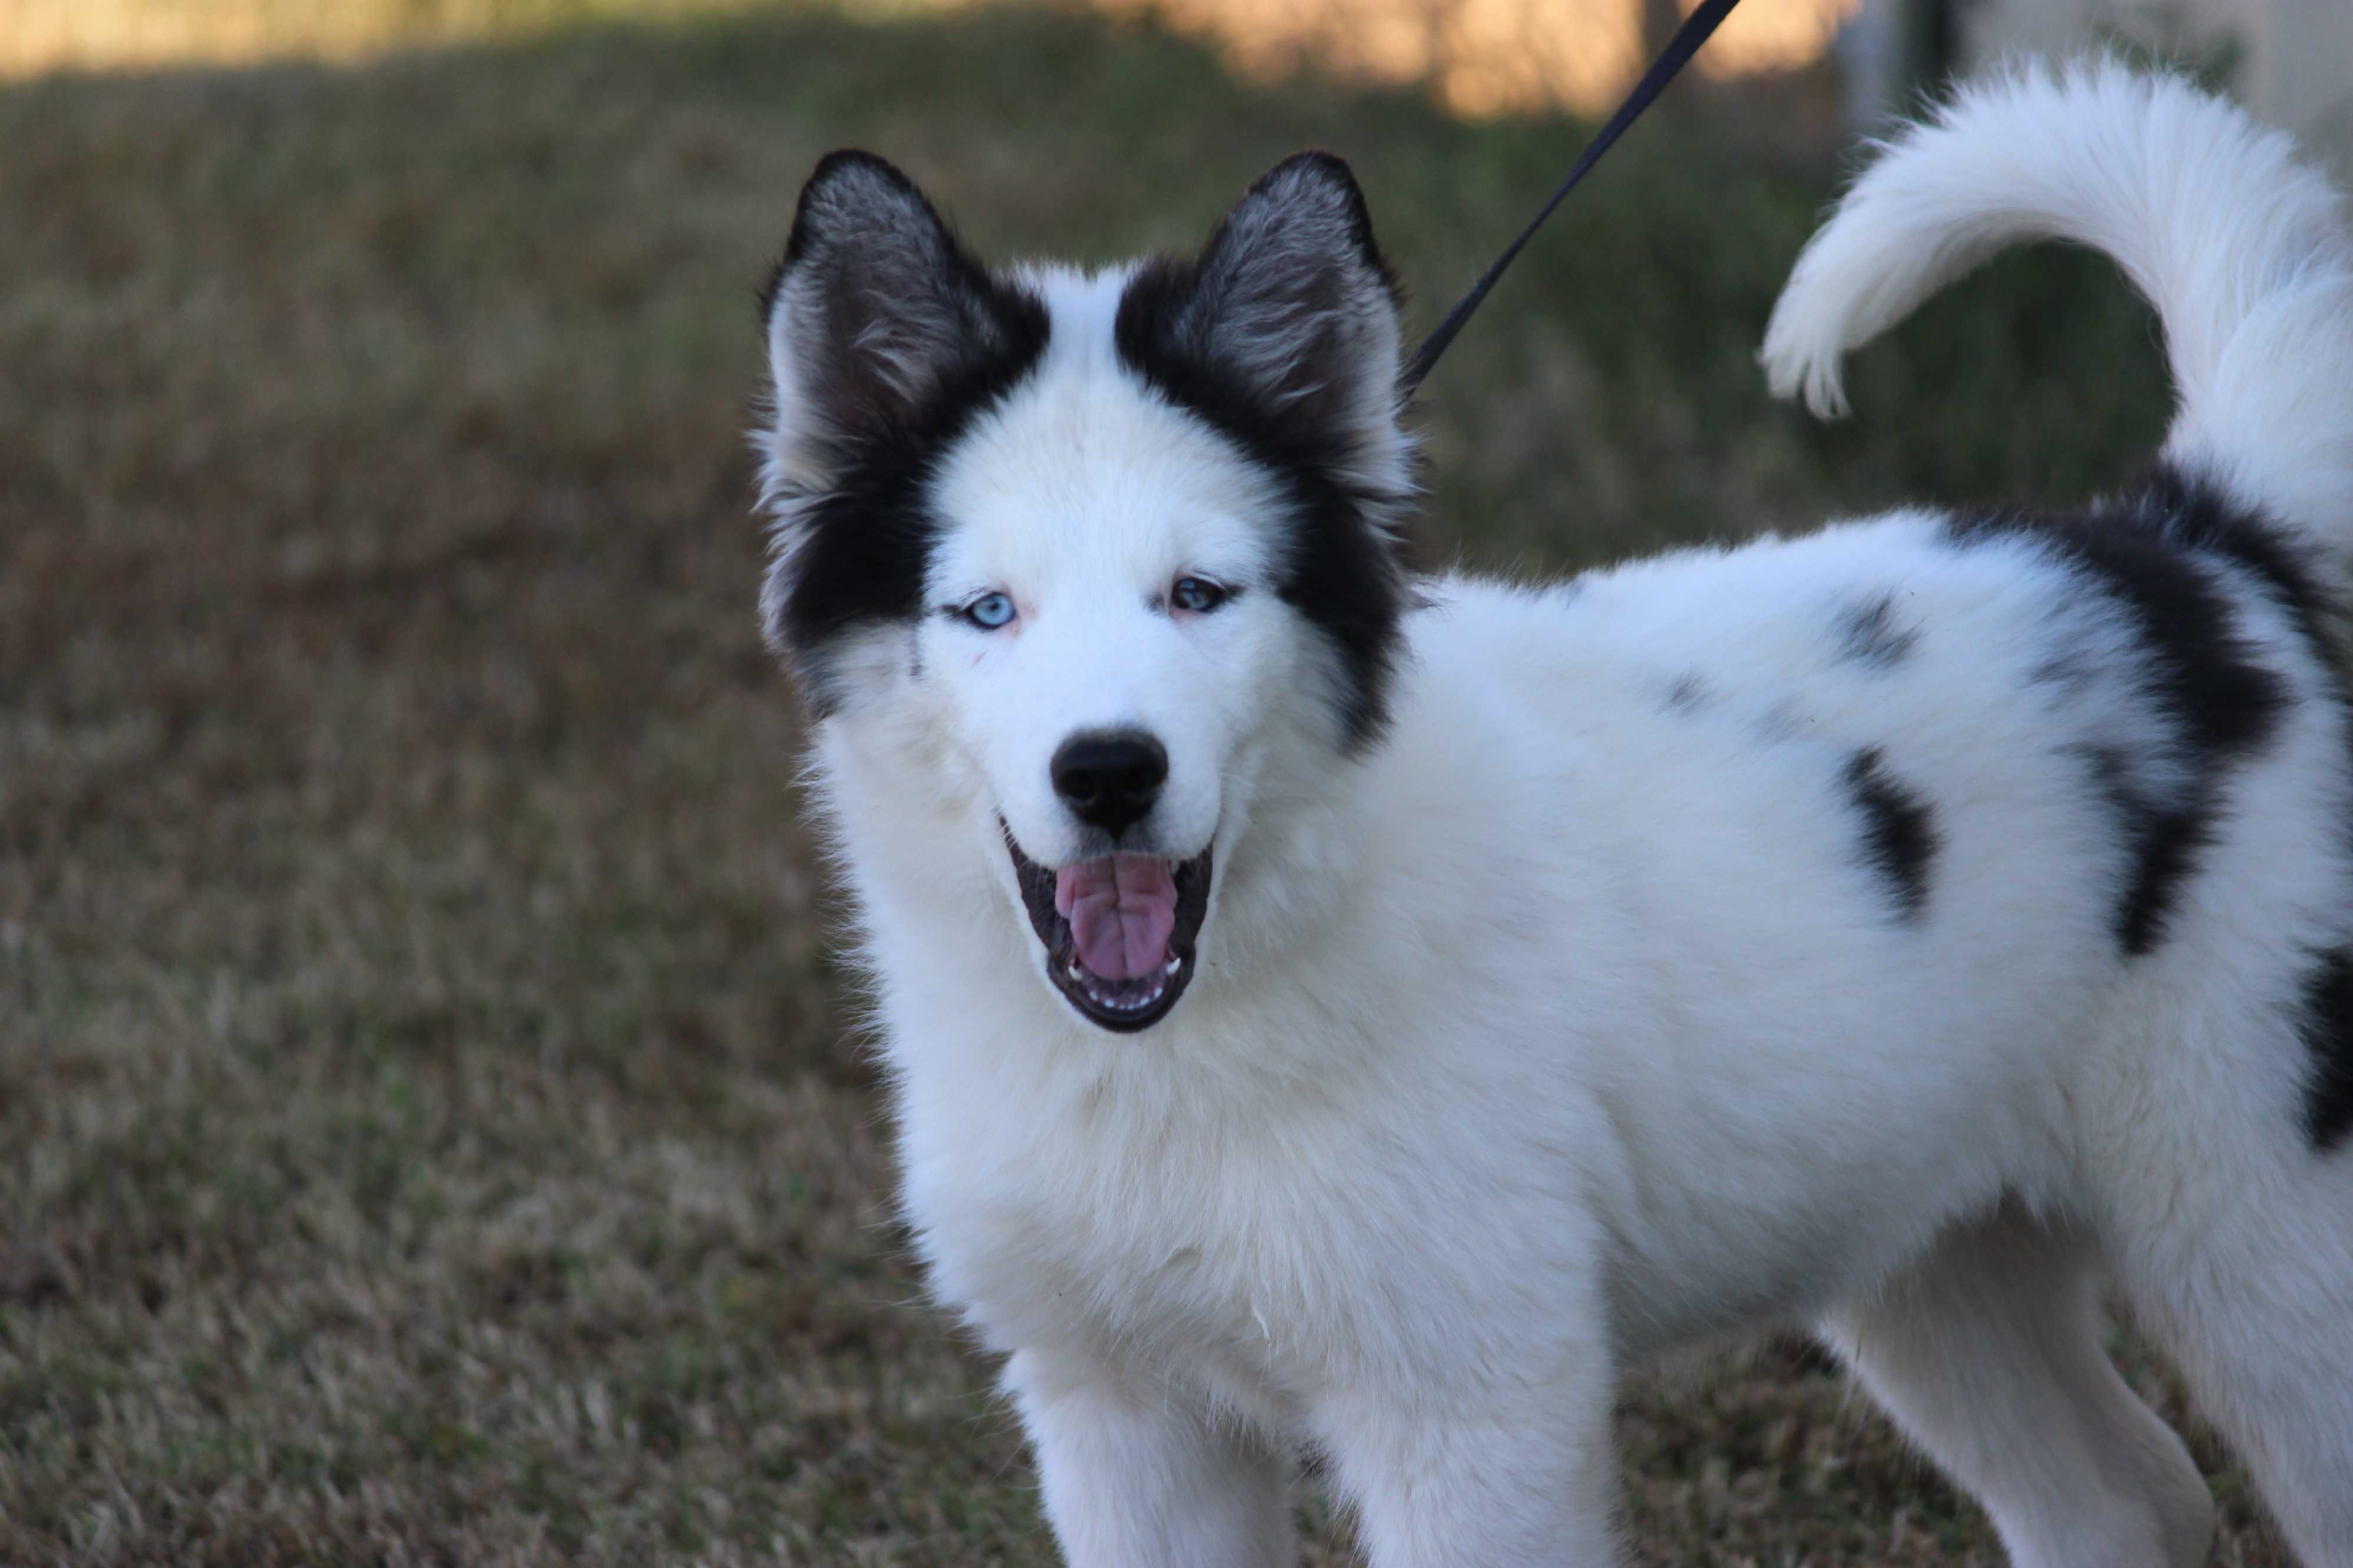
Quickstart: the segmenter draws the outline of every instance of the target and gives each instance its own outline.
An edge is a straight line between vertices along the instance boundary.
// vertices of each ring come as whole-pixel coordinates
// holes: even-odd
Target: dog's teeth
[[[1176,957],[1171,957],[1160,973],[1165,976],[1174,976],[1181,967],[1182,960]]]
[[[1070,978],[1075,981],[1083,982],[1087,977],[1081,964],[1074,960],[1067,965],[1067,973]]]

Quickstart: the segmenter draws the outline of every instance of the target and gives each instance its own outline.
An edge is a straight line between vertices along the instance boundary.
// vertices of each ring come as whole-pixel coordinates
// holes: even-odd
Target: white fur
[[[2215,466],[2251,500],[2274,507],[2333,546],[2353,542],[2353,379],[2336,373],[2353,362],[2353,287],[2341,202],[2323,176],[2300,163],[2288,136],[2255,128],[2240,110],[2180,81],[2101,64],[2054,74],[2021,70],[1965,89],[1937,118],[1896,137],[1802,254],[1769,322],[1761,357],[1778,395],[1799,395],[1824,417],[1845,412],[1839,358],[1904,318],[1923,299],[1996,252],[2026,238],[2070,239],[2107,252],[2160,311],[2180,406],[2167,453]]]
[[[2316,1153],[2299,1121],[2310,1061],[2293,1016],[2311,953],[2353,935],[2347,733],[2328,672],[2252,579],[2225,574],[2238,629],[2297,698],[2271,741],[2233,773],[2229,806],[2158,951],[2121,958],[2112,913],[2129,868],[2069,745],[2091,737],[2148,758],[2135,786],[2162,803],[2186,787],[2112,611],[2023,542],[1952,549],[1926,511],[1640,563],[1548,592],[1456,578],[1424,584],[1385,739],[1344,756],[1328,708],[1328,649],[1271,589],[1267,483],[1229,445],[1124,371],[1111,343],[1122,275],[1038,271],[1053,325],[1045,363],[965,436],[937,476],[936,603],[1008,590],[1019,622],[988,634],[942,615],[861,636],[815,739],[815,779],[860,920],[896,1100],[908,1214],[939,1295],[1002,1352],[1064,1552],[1076,1565],[1287,1564],[1286,1451],[1320,1443],[1377,1565],[1616,1563],[1611,1394],[1626,1365],[1695,1338],[1753,1324],[1814,1321],[1926,1451],[1987,1505],[2018,1568],[2187,1568],[2204,1560],[2211,1508],[2180,1443],[2126,1392],[2100,1352],[2091,1282],[2111,1274],[2181,1356],[2206,1407],[2242,1447],[2306,1563],[2353,1566],[2353,1152]],[[1774,384],[1836,402],[1836,360],[1969,261],[2029,233],[2080,237],[2116,255],[2163,310],[2186,401],[2171,444],[2331,549],[2353,541],[2353,293],[2327,191],[2268,135],[2189,89],[2107,68],[1985,87],[1894,145],[1808,251],[1767,339]],[[1047,758],[1073,730],[1135,723],[1166,743],[1171,781],[1151,826],[1161,853],[1217,855],[1198,977],[1168,1018],[1133,1037],[1090,1026],[1046,983],[998,824],[1048,866],[1088,851],[1046,780]],[[1934,874],[1918,920],[1895,919],[1837,772],[1862,747],[1935,806]],[[1844,605],[1887,592],[1916,642],[1892,668],[1841,658],[1825,630]],[[1212,616],[1171,616],[1153,596],[1185,571],[1252,586]],[[2115,655],[2073,685],[2037,684],[2036,665],[2057,635]],[[1387,396],[1355,402],[1401,455]]]

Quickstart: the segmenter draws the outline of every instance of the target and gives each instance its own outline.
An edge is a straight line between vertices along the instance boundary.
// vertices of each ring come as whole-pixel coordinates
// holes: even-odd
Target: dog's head
[[[1398,534],[1410,487],[1410,446],[1399,425],[1398,295],[1352,175],[1336,157],[1303,153],[1275,167],[1240,199],[1199,254],[1086,275],[1051,267],[993,272],[971,257],[907,177],[873,155],[840,152],[822,161],[803,193],[786,250],[763,303],[775,417],[757,436],[775,552],[762,602],[766,630],[824,723],[898,722],[918,713],[964,806],[1002,833],[1008,889],[1039,937],[1047,978],[1079,1014],[1109,1030],[1140,1030],[1166,1016],[1191,980],[1216,859],[1232,847],[1268,775],[1332,769],[1379,739],[1408,588]]]

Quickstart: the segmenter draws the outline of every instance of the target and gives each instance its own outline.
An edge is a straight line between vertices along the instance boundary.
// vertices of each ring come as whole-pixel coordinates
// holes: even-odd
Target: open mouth
[[[1142,1031],[1166,1015],[1183,994],[1194,973],[1198,938],[1206,911],[1212,868],[1209,850],[1180,863],[1158,857],[1120,854],[1076,863],[1057,872],[1034,862],[1021,851],[1008,828],[1004,835],[1032,925],[1045,952],[1047,975],[1073,1008],[1091,1022],[1114,1032]]]

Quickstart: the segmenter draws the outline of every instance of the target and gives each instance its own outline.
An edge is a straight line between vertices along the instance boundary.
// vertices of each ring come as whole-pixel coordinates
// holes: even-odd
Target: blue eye
[[[1187,576],[1177,579],[1170,590],[1169,604],[1173,609],[1196,613],[1206,613],[1219,607],[1230,596],[1229,590],[1202,577]]]
[[[987,594],[965,606],[962,612],[965,618],[976,626],[989,630],[999,629],[1011,623],[1015,616],[1015,608],[1010,596],[1001,592]]]

